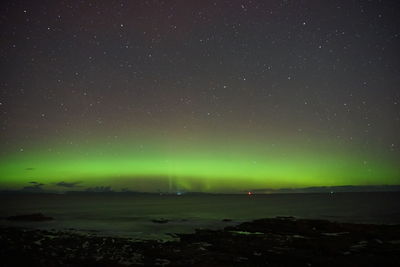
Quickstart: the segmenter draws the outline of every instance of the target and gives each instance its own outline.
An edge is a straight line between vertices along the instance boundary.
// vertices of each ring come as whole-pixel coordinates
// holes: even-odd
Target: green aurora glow
[[[237,142],[233,140],[222,142],[173,141],[148,140],[143,142],[123,141],[106,142],[99,140],[88,143],[78,143],[74,145],[54,146],[51,150],[33,146],[22,151],[11,153],[0,158],[0,183],[2,188],[15,189],[26,186],[31,180],[46,184],[44,189],[57,189],[56,183],[61,181],[70,182],[81,182],[81,186],[73,189],[80,190],[95,186],[111,186],[116,190],[123,188],[140,191],[170,191],[180,190],[210,192],[237,192],[248,190],[270,188],[349,185],[399,184],[400,168],[388,157],[378,159],[372,156],[333,148],[326,145],[312,146],[293,144],[270,144],[259,142]]]
[[[0,11],[3,38],[0,47],[2,77],[0,95],[0,190],[46,190],[50,191],[85,190],[96,187],[110,187],[116,191],[127,189],[134,191],[163,192],[189,191],[239,193],[250,190],[268,193],[269,189],[353,185],[400,185],[400,44],[398,20],[399,1],[309,1],[306,5],[296,1],[128,1],[118,4],[114,1],[59,1],[6,1]]]

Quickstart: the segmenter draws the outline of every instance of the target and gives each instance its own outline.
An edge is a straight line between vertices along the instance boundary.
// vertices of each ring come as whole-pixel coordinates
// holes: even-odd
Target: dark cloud
[[[80,184],[81,182],[80,181],[76,182],[66,182],[62,181],[55,184],[56,185],[62,187],[70,188],[77,187],[79,183]]]
[[[31,185],[23,187],[22,190],[27,191],[39,191],[43,190],[42,186],[46,185],[45,184],[33,181],[29,182]]]
[[[86,189],[87,192],[113,192],[112,188],[109,186],[97,186],[95,187],[91,187]]]
[[[39,182],[32,181],[30,182],[29,183],[36,186],[42,186],[46,184],[44,184]]]

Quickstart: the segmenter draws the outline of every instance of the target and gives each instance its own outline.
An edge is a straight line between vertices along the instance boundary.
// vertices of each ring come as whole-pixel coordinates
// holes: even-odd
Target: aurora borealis
[[[315,151],[305,148],[300,148],[297,152],[293,147],[249,146],[245,144],[239,146],[188,144],[184,146],[180,143],[172,145],[148,143],[139,145],[131,143],[105,145],[96,143],[92,145],[79,145],[75,148],[61,148],[60,153],[36,150],[17,153],[2,167],[2,173],[7,175],[10,179],[9,186],[15,186],[28,183],[36,177],[41,177],[40,181],[47,184],[63,181],[84,181],[86,186],[94,186],[100,184],[112,184],[121,188],[133,188],[144,191],[160,190],[164,192],[171,190],[181,190],[213,192],[221,190],[233,192],[248,189],[256,188],[261,189],[266,187],[275,188],[291,186],[309,186],[355,184],[367,185],[376,183],[376,177],[380,178],[379,182],[386,184],[396,184],[399,173],[394,162],[381,161],[375,158],[368,158],[363,155],[355,155],[334,152]]]
[[[58,190],[84,190],[91,187],[109,186],[118,191],[123,189],[148,192],[188,191],[205,192],[239,192],[270,188],[354,185],[400,185],[400,63],[399,59],[400,35],[397,18],[400,5],[394,1],[329,1],[322,6],[318,1],[37,1],[6,1],[1,8],[2,41],[0,47],[2,79],[0,113],[1,138],[0,161],[0,189],[19,190],[33,182],[43,184],[39,189]],[[60,182],[70,187],[59,187]]]

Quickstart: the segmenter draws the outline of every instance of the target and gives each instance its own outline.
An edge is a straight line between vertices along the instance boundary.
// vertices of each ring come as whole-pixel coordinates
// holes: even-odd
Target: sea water
[[[299,218],[322,219],[344,222],[388,224],[400,224],[400,192],[377,192],[371,193],[302,194],[241,195],[146,195],[112,194],[59,194],[0,195],[0,225],[74,231],[93,234],[129,237],[140,239],[164,239],[174,233],[189,233],[198,228],[220,229],[226,226],[261,218],[269,218],[279,216],[294,216]],[[17,222],[4,220],[9,216],[35,213],[39,212],[56,220],[45,222]],[[163,218],[169,221],[164,223],[152,222]]]

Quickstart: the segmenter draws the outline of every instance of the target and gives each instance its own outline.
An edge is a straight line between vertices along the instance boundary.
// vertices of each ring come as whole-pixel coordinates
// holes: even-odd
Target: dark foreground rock
[[[7,217],[6,219],[8,220],[15,221],[47,221],[54,220],[54,218],[46,216],[45,216],[41,213],[33,213],[35,214],[20,215]]]
[[[102,237],[98,236],[13,228],[0,228],[0,266],[108,266],[141,265],[152,266],[156,265],[165,266],[400,266],[400,225],[376,225],[337,223],[321,220],[311,220],[297,219],[290,217],[283,217],[271,219],[263,219],[228,227],[222,230],[198,230],[192,234],[178,234],[179,241],[162,242],[152,241],[136,241],[125,238]]]
[[[169,220],[161,218],[162,219],[156,219],[150,220],[154,223],[158,223],[162,224],[170,222],[169,221]]]

